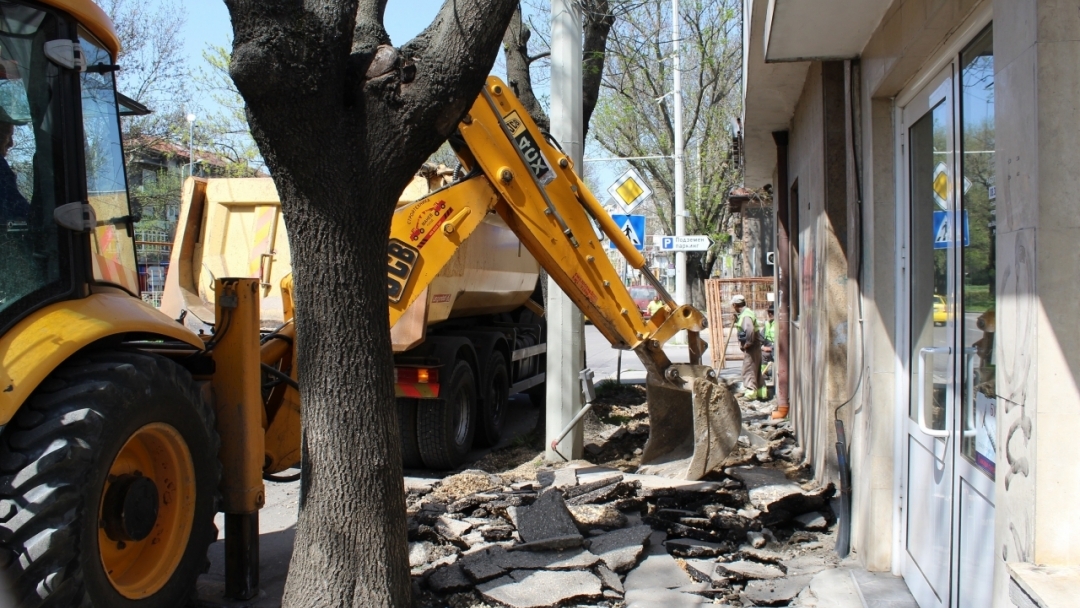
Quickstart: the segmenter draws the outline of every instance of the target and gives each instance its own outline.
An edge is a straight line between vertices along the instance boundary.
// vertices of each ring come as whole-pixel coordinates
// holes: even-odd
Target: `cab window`
[[[92,241],[91,261],[95,281],[120,286],[134,295],[139,293],[133,235],[129,232],[130,218],[124,161],[112,59],[106,49],[85,32],[80,32],[80,43],[86,59],[87,69],[80,75],[82,102],[87,198],[97,217],[97,224]]]
[[[59,240],[53,214],[56,204],[57,171],[53,143],[62,139],[57,123],[59,69],[44,57],[44,42],[55,37],[58,22],[50,13],[14,2],[0,1],[0,328],[41,303],[67,292],[70,280],[67,244]]]

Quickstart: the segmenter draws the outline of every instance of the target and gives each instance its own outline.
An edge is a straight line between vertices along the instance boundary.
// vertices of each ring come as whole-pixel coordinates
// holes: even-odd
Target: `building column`
[[[548,277],[547,301],[548,345],[546,372],[546,438],[553,439],[583,407],[579,373],[584,367],[584,327],[582,314],[556,283]],[[582,74],[582,27],[580,10],[572,0],[552,0],[551,133],[578,168],[582,166],[583,145]],[[545,458],[550,461],[580,458],[583,450],[583,424],[579,425],[558,444],[558,455],[553,451],[547,441]]]

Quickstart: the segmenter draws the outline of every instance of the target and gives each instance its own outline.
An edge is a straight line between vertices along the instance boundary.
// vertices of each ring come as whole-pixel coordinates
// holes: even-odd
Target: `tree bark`
[[[230,73],[245,100],[253,136],[275,180],[291,242],[295,284],[297,339],[305,453],[295,545],[283,606],[408,606],[411,594],[399,438],[394,400],[386,286],[386,245],[395,201],[415,171],[455,128],[474,100],[495,60],[499,41],[516,3],[511,0],[448,0],[428,29],[399,49],[392,47],[382,22],[386,0],[225,0],[233,22],[234,42]]]
[[[609,0],[586,0],[583,4],[583,27],[584,31],[583,52],[583,141],[587,139],[590,120],[599,99],[599,92],[602,83],[608,37],[615,22],[615,17],[611,10]]]
[[[534,93],[531,72],[531,65],[540,56],[531,56],[527,47],[533,33],[522,18],[522,13],[519,3],[515,9],[503,39],[508,84],[540,129],[546,132],[550,130],[550,120]]]

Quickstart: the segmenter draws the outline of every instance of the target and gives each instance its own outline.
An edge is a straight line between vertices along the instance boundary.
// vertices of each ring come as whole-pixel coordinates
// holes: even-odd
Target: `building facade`
[[[922,608],[954,606],[1080,606],[1080,602],[1080,464],[1080,285],[1074,278],[1080,268],[1080,4],[1073,0],[746,0],[744,19],[744,136],[746,188],[771,187],[775,204],[781,357],[788,363],[777,398],[790,409],[802,451],[820,480],[840,479],[836,421],[842,422],[851,477],[852,551],[867,569],[901,574]]]

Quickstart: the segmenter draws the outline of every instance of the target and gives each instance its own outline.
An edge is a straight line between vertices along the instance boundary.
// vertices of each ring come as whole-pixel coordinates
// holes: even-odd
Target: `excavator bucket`
[[[696,481],[712,471],[720,471],[725,459],[736,446],[741,430],[741,411],[730,390],[715,380],[716,374],[710,367],[699,365],[674,365],[663,376],[651,371],[647,377],[647,401],[650,420],[650,436],[644,450],[639,472]]]

